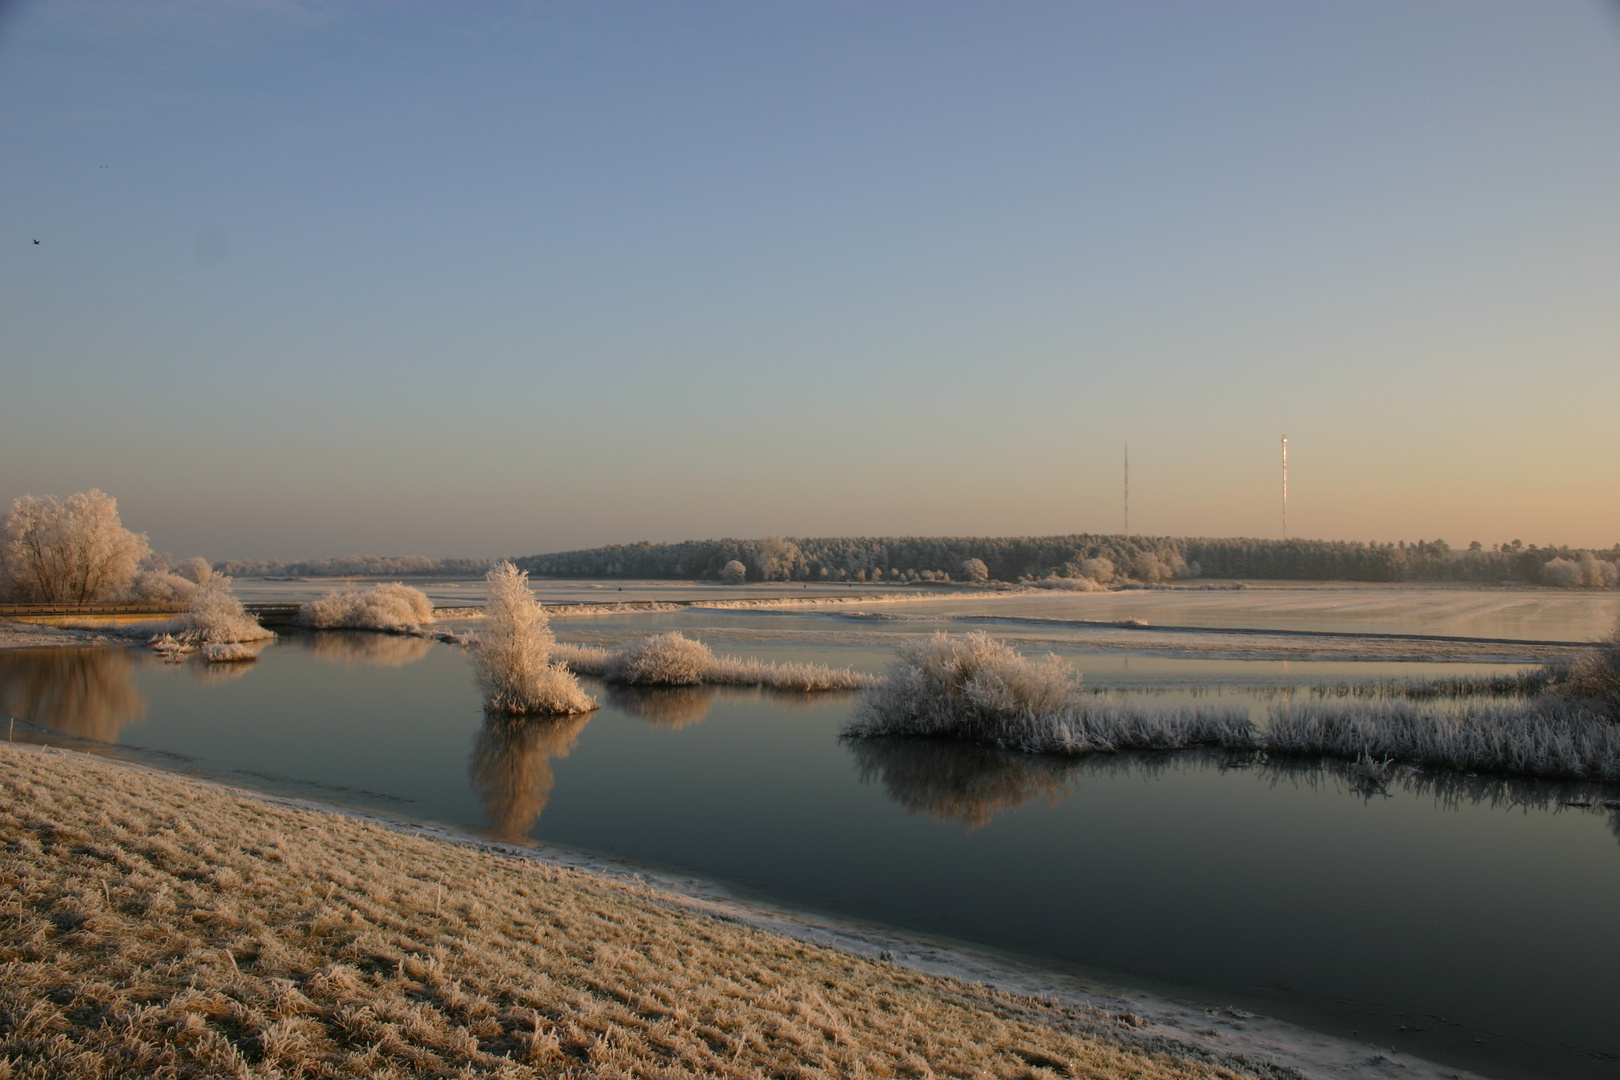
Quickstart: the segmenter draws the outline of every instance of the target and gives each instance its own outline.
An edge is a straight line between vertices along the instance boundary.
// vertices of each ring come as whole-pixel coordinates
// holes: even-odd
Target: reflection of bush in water
[[[360,631],[322,631],[300,636],[300,641],[315,656],[326,661],[342,663],[346,665],[365,664],[387,667],[401,667],[419,660],[427,655],[431,642],[423,638],[389,635]]]
[[[144,716],[147,703],[133,683],[134,660],[123,648],[82,649],[60,648],[0,652],[0,707],[7,713],[74,736],[109,742],[115,741],[122,723]]]
[[[524,836],[542,813],[555,779],[549,763],[551,757],[566,757],[574,745],[578,735],[590,718],[589,712],[553,718],[487,716],[476,742],[470,766],[470,776],[482,799],[489,829],[501,837],[515,839]]]
[[[256,665],[251,662],[227,663],[209,663],[194,659],[186,665],[194,682],[200,685],[209,686],[223,685],[237,681],[249,673]]]
[[[1014,810],[1038,795],[1054,805],[1075,790],[1073,759],[1019,753],[964,743],[910,738],[844,739],[855,757],[862,782],[879,781],[890,798],[912,812],[926,811],[938,819],[960,821],[971,829],[987,825],[998,813]]]
[[[676,729],[701,721],[707,716],[719,693],[717,688],[710,686],[654,687],[641,688],[607,684],[606,693],[609,704],[652,723]]]
[[[724,686],[718,685],[636,687],[604,683],[603,688],[609,703],[623,711],[655,723],[677,729],[705,719],[715,704],[722,701],[737,702],[763,702],[774,708],[787,710],[820,707],[846,699],[853,694],[834,691],[778,691],[765,688]]]

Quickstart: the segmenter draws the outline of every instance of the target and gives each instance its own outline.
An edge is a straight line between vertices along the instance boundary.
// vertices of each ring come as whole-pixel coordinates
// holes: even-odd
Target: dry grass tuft
[[[1237,1076],[1230,1070],[1125,1045],[1129,1033],[1106,1017],[919,974],[708,917],[674,897],[538,863],[400,833],[344,817],[292,808],[175,776],[0,743],[0,1079],[81,1080],[113,1076],[214,1077],[711,1077],[1066,1076],[1149,1080]]]

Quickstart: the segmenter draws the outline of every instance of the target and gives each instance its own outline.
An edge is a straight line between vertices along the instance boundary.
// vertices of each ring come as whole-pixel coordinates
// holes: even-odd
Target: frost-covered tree
[[[802,553],[796,544],[779,536],[770,536],[761,540],[755,556],[756,565],[763,580],[789,580],[803,561]]]
[[[551,661],[550,652],[554,641],[547,617],[529,587],[527,573],[504,561],[485,575],[490,588],[484,628],[479,637],[474,657],[476,673],[489,711],[514,715],[582,713],[596,709],[598,704],[581,690],[574,675],[566,668]]]
[[[976,558],[971,558],[961,562],[961,569],[964,576],[968,581],[979,583],[987,582],[989,578],[988,568],[983,560]]]
[[[114,498],[96,489],[62,498],[26,495],[15,500],[0,530],[0,589],[17,600],[45,603],[72,603],[112,599],[125,593],[150,550],[146,537],[123,528]]]
[[[1103,557],[1084,559],[1080,564],[1081,575],[1101,584],[1106,584],[1114,579],[1116,572],[1115,565],[1110,559]]]
[[[1155,584],[1169,579],[1174,572],[1159,557],[1149,552],[1141,552],[1133,559],[1131,565],[1131,574],[1136,580],[1148,584]]]
[[[741,584],[746,580],[747,568],[741,561],[734,559],[726,563],[721,571],[720,578],[725,584]]]

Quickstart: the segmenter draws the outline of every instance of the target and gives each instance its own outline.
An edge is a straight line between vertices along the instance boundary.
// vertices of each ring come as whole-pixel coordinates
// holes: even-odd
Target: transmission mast
[[[1288,534],[1288,439],[1285,434],[1281,439],[1281,470],[1282,492],[1282,536],[1286,541]]]
[[[1124,535],[1130,535],[1129,516],[1129,464],[1128,441],[1124,445],[1124,498],[1123,502],[1124,510]]]

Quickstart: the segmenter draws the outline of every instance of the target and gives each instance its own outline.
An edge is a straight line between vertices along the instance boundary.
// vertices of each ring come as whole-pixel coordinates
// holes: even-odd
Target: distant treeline
[[[244,560],[230,560],[213,565],[215,571],[229,576],[290,577],[385,577],[389,578],[435,576],[457,577],[483,575],[493,563],[490,559],[464,558],[433,559],[421,556],[352,556],[285,563],[276,559]]]
[[[677,579],[722,579],[729,562],[741,563],[749,580],[825,580],[848,581],[976,580],[1018,581],[1090,577],[1102,581],[1096,560],[1106,560],[1114,580],[1154,581],[1190,577],[1277,580],[1520,582],[1575,587],[1612,587],[1620,582],[1620,546],[1598,551],[1513,543],[1455,549],[1440,540],[1381,544],[1349,541],[1189,538],[1078,534],[1046,537],[900,537],[719,539],[660,544],[646,542],[523,557],[516,564],[536,576]]]

